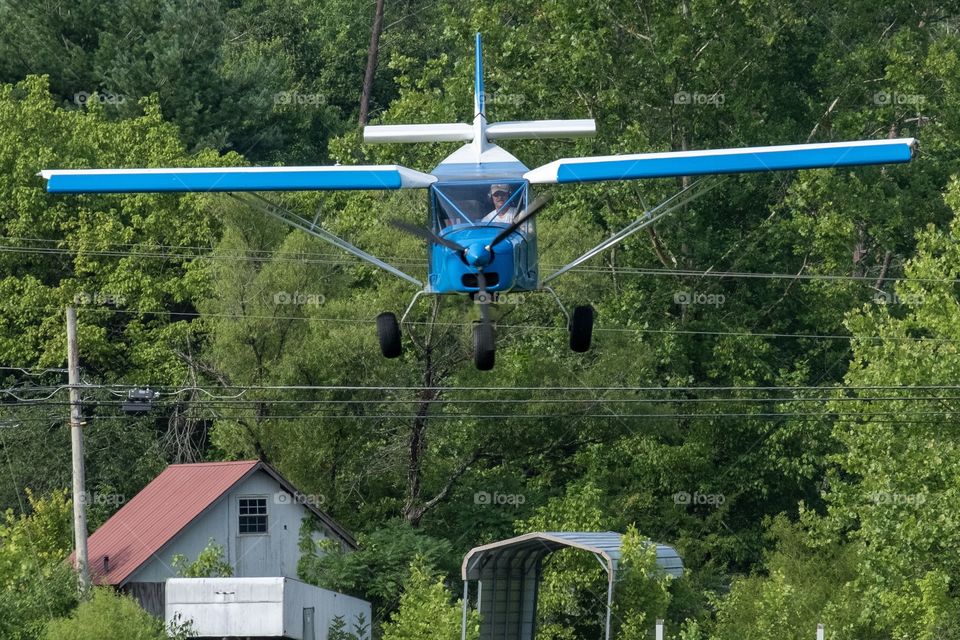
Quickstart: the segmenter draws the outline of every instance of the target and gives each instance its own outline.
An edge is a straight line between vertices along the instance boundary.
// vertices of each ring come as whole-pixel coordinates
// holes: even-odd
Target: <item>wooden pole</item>
[[[68,363],[68,379],[70,387],[70,414],[73,481],[73,501],[75,544],[75,566],[78,572],[79,586],[82,596],[90,590],[90,577],[88,559],[86,511],[85,472],[82,427],[83,425],[80,392],[79,360],[77,338],[77,324],[75,308],[68,306],[66,310]]]
[[[384,12],[384,0],[377,0],[370,44],[368,51],[368,58],[362,90],[359,117],[359,126],[364,127],[368,123],[369,111],[369,106],[377,63],[379,47],[379,40],[381,36]]]

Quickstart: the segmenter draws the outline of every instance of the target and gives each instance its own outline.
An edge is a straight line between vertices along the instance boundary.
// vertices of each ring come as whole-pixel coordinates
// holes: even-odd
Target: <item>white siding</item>
[[[337,615],[343,617],[349,630],[360,615],[369,626],[371,606],[365,601],[293,580],[281,578],[201,578],[197,579],[171,579],[166,584],[166,606],[165,619],[170,623],[178,613],[181,621],[192,621],[194,631],[201,637],[249,636],[281,637],[299,640],[303,638],[304,609],[312,608],[314,612],[314,636],[316,640],[327,640],[330,624]]]
[[[183,554],[191,561],[195,560],[211,538],[224,548],[226,558],[234,569],[234,577],[277,576],[297,579],[297,564],[300,556],[299,545],[299,534],[302,518],[310,511],[281,490],[281,486],[267,472],[259,471],[239,483],[204,513],[187,526],[155,555],[130,576],[126,582],[162,582],[177,575],[172,566],[172,557],[177,554]],[[238,502],[240,497],[266,497],[268,534],[239,535]],[[320,540],[328,536],[318,532],[313,539]],[[157,519],[164,515],[157,513]]]

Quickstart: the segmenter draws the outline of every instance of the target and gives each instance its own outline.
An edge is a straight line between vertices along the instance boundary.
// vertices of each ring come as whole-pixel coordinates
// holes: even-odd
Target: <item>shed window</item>
[[[239,534],[250,534],[267,533],[267,509],[266,498],[239,498]]]

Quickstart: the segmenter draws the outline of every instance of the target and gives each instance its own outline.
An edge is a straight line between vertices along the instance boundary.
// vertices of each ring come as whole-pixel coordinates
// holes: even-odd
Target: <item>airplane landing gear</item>
[[[380,347],[383,355],[387,358],[394,358],[399,357],[402,353],[402,345],[400,325],[395,314],[391,312],[386,312],[378,315],[376,319],[377,331]]]
[[[593,306],[587,305],[575,307],[569,323],[570,342],[569,342],[571,350],[582,353],[588,351],[591,345],[594,317],[595,314]]]

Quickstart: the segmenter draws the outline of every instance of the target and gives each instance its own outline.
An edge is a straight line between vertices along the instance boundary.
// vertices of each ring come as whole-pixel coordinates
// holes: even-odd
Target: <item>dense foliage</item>
[[[89,598],[79,604],[69,617],[49,621],[43,636],[43,640],[165,640],[169,637],[176,639],[190,637],[190,631],[184,628],[170,629],[170,635],[164,623],[143,610],[132,597],[116,593],[112,588],[96,587]]]
[[[599,134],[591,139],[514,141],[503,145],[530,166],[579,155],[912,136],[921,140],[921,156],[910,165],[730,176],[709,194],[556,282],[567,304],[592,303],[599,313],[593,351],[576,355],[566,348],[565,320],[548,296],[528,295],[498,309],[498,363],[493,372],[477,372],[470,361],[469,325],[476,311],[467,299],[423,300],[412,310],[404,357],[387,362],[378,353],[372,323],[381,310],[403,312],[412,288],[224,195],[50,196],[36,173],[43,168],[300,163],[397,163],[427,171],[457,147],[452,144],[363,146],[355,125],[372,18],[368,3],[263,0],[33,3],[0,3],[0,370],[7,389],[0,405],[0,508],[13,510],[0,534],[0,634],[37,638],[45,621],[74,607],[70,590],[47,589],[71,543],[62,489],[69,486],[69,437],[66,419],[64,305],[78,303],[83,381],[95,385],[85,396],[91,523],[98,525],[169,462],[262,457],[358,535],[363,549],[354,555],[310,547],[299,569],[305,580],[370,599],[385,638],[424,638],[426,617],[453,638],[459,559],[471,546],[534,530],[628,530],[634,572],[621,586],[616,619],[622,637],[644,637],[658,616],[685,638],[808,638],[822,621],[837,638],[959,638],[960,442],[956,436],[960,332],[960,2],[950,1],[692,0],[491,0],[485,3],[388,1],[371,110],[374,123],[469,121],[472,101],[472,33],[483,31],[490,120],[594,117]],[[548,273],[690,182],[672,179],[556,188],[554,204],[537,219],[541,266]],[[422,193],[274,193],[280,204],[419,276],[426,272],[423,243],[386,225],[391,216],[419,222],[426,216]],[[606,601],[595,560],[564,552],[550,562],[540,599],[541,638],[596,637]],[[689,571],[671,582],[648,570],[647,538],[676,546]],[[134,418],[119,411],[127,385],[151,386],[162,393],[151,414]],[[7,610],[17,610],[25,624],[7,628]]]

